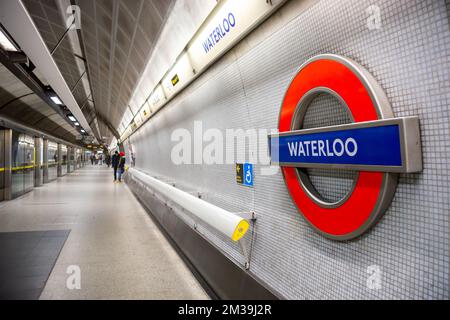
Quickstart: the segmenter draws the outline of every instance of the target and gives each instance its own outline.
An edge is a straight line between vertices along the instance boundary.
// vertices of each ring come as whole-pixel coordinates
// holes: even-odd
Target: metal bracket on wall
[[[250,221],[251,226],[251,236],[250,243],[244,242],[242,238],[238,241],[237,241],[241,250],[241,252],[244,258],[244,268],[247,270],[251,269],[250,268],[250,263],[253,245],[255,232],[254,231],[256,220],[256,216],[255,212],[239,212],[234,214],[241,217],[249,221]],[[193,223],[192,227],[195,231],[199,232],[198,227],[198,221],[194,219],[194,223]],[[184,209],[180,209],[183,210],[184,212]]]
[[[235,213],[236,215],[253,222],[257,221],[256,220],[256,213],[252,211],[253,212],[241,212]]]
[[[254,231],[256,220],[256,213],[254,212],[241,212],[235,214],[251,222],[251,235],[250,244],[246,245],[242,239],[238,241],[241,250],[245,260],[244,265],[245,269],[249,271],[252,251],[254,238]]]

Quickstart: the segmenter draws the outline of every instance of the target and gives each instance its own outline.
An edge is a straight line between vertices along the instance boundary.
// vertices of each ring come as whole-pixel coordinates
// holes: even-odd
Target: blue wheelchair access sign
[[[247,163],[236,163],[236,180],[238,184],[250,187],[253,187],[253,164]]]
[[[245,186],[248,186],[253,187],[253,165],[248,163],[245,163],[244,166],[244,171],[243,175],[244,177],[243,181]]]

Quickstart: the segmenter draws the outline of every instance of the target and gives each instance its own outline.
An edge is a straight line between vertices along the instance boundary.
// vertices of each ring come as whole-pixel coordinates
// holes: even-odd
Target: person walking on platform
[[[110,167],[111,163],[111,156],[109,153],[105,155],[105,162],[108,168]]]
[[[114,182],[116,182],[117,178],[117,171],[119,164],[120,157],[118,152],[116,150],[113,156],[112,155],[111,164],[112,165],[114,172]]]
[[[120,152],[120,156],[118,168],[118,181],[121,182],[122,182],[121,179],[122,176],[125,171],[125,164],[126,160],[125,158],[125,154],[124,152]]]
[[[92,166],[93,165],[94,165],[95,156],[92,154],[90,158]]]

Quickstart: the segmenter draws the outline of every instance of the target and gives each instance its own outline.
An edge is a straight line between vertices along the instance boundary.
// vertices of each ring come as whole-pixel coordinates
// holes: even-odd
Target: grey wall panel
[[[258,214],[257,226],[250,271],[287,298],[333,298],[361,299],[416,298],[423,299],[448,298],[449,250],[450,172],[449,106],[450,102],[450,35],[446,1],[319,1],[241,55],[242,45],[230,52],[130,137],[136,157],[136,167],[174,183],[182,189],[202,191],[204,199],[233,212],[253,210]],[[287,86],[301,64],[310,57],[322,53],[336,53],[353,59],[368,69],[383,87],[391,103],[395,116],[419,115],[421,123],[424,169],[420,174],[402,174],[391,206],[379,223],[361,238],[348,242],[337,242],[326,239],[312,230],[299,214],[288,193],[281,173],[269,176],[260,175],[260,164],[255,167],[255,187],[251,189],[236,185],[234,165],[175,165],[169,160],[173,143],[170,136],[176,128],[185,128],[192,132],[195,120],[203,120],[203,131],[209,128],[264,128],[277,128],[279,108]],[[238,246],[206,227],[199,224],[199,231],[239,263],[243,260]],[[381,29],[371,30],[367,27],[367,8],[374,4],[381,9]],[[368,289],[368,269],[372,264],[381,267],[381,289]],[[177,212],[187,223],[194,224],[187,213]],[[258,37],[258,29],[249,38]]]

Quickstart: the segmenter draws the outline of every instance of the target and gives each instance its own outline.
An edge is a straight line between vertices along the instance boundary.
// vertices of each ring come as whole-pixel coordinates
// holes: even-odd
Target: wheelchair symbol
[[[247,183],[251,183],[252,179],[251,172],[249,171],[248,170],[246,174],[246,178],[245,178]]]
[[[253,165],[251,164],[245,164],[244,167],[245,176],[244,179],[244,185],[249,186],[253,186]]]

